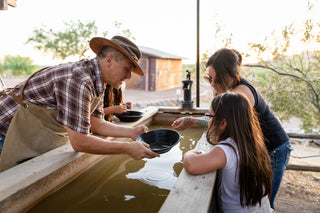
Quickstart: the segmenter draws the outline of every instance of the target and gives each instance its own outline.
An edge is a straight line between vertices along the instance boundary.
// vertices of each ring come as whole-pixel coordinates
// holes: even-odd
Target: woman
[[[218,188],[217,196],[219,197],[219,206],[225,213],[230,212],[234,212],[238,213],[245,212],[271,212],[268,196],[271,192],[272,173],[269,156],[263,140],[263,135],[257,118],[247,99],[243,95],[235,93],[225,93],[215,97],[211,103],[209,126],[207,132],[207,139],[209,143],[216,146],[210,151],[204,154],[191,150],[184,155],[183,164],[185,169],[192,174],[201,174],[216,170],[219,170],[217,186]]]
[[[207,76],[204,77],[211,85],[213,87],[216,94],[220,94],[227,91],[230,91],[243,94],[249,101],[257,113],[260,124],[264,137],[266,146],[270,156],[273,175],[272,184],[272,194],[270,198],[270,205],[274,210],[274,200],[279,189],[282,178],[292,150],[288,137],[277,118],[272,113],[259,91],[249,82],[240,76],[240,69],[242,61],[242,55],[237,51],[232,49],[222,48],[215,52],[208,60],[206,64],[207,70]],[[180,130],[197,125],[204,125],[207,123],[202,119],[197,119],[190,117],[177,119],[172,125],[175,129]]]

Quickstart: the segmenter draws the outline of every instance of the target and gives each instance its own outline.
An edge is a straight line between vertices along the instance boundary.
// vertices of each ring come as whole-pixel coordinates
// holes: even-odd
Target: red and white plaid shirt
[[[62,64],[44,69],[30,79],[24,90],[24,100],[27,100],[37,105],[50,109],[57,109],[57,121],[62,124],[72,129],[77,132],[85,134],[89,134],[90,124],[90,106],[94,97],[100,97],[101,101],[99,105],[92,115],[99,118],[103,119],[103,97],[105,87],[102,81],[102,75],[96,58],[89,60],[82,60],[78,62]],[[10,123],[19,105],[19,104],[7,93],[0,97],[0,134],[6,135]],[[15,87],[13,91],[19,97],[21,89],[25,82],[22,82]],[[86,67],[88,66],[90,70]]]

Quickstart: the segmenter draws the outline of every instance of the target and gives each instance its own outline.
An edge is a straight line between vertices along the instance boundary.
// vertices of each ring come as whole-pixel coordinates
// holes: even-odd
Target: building
[[[157,91],[173,88],[181,87],[182,73],[182,57],[167,53],[161,51],[146,47],[138,46],[142,53],[142,57],[139,61],[140,65],[144,72],[145,76],[140,76],[134,73],[132,73],[131,79],[126,81],[126,89],[131,90]]]

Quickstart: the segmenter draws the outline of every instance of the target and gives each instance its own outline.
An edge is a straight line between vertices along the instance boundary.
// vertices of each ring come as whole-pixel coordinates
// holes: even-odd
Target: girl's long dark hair
[[[258,202],[261,206],[261,199],[268,194],[270,197],[272,186],[272,173],[269,155],[264,143],[263,136],[260,125],[255,112],[246,97],[240,94],[228,92],[217,96],[212,101],[211,105],[214,115],[207,130],[207,140],[214,145],[230,137],[233,139],[236,144],[239,151],[239,159],[238,164],[240,191],[240,201],[242,206],[247,206],[256,205]],[[224,131],[219,135],[216,134],[218,127],[225,118],[227,125]]]
[[[122,91],[121,89],[117,89],[112,87],[111,85],[107,84],[106,87],[104,97],[104,108],[107,107],[115,105],[118,105],[122,103],[123,102]],[[105,120],[111,121],[112,119],[113,114],[107,114],[109,115],[105,115]]]

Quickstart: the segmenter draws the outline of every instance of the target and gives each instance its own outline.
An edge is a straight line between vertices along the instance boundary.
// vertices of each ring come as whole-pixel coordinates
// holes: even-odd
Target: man
[[[120,137],[129,137],[134,139],[139,135],[147,131],[147,127],[143,126],[133,127],[126,127],[115,125],[104,120],[103,107],[103,96],[106,83],[118,89],[124,81],[131,78],[131,71],[143,76],[143,72],[138,64],[141,53],[137,46],[129,40],[120,36],[115,36],[110,40],[98,36],[90,40],[90,48],[97,54],[96,58],[45,68],[35,73],[26,81],[9,90],[4,91],[0,97],[0,138],[4,139],[3,147],[0,158],[0,172],[20,163],[64,144],[69,140],[75,151],[97,154],[112,154],[125,153],[137,160],[144,158],[153,158],[159,155],[151,151],[146,143],[137,141],[131,142],[125,142],[107,141],[90,134],[90,130],[95,134],[103,136]]]

